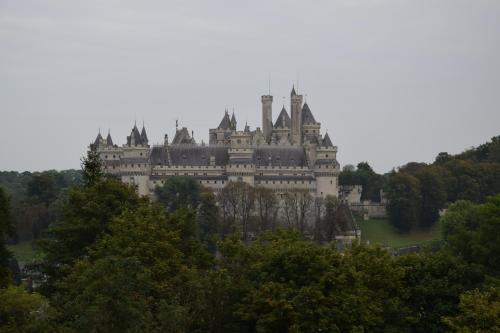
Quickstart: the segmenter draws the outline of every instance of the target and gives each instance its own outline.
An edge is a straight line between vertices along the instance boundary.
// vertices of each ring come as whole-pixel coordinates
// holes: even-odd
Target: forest
[[[445,152],[438,154],[434,162],[430,164],[413,162],[408,163],[386,174],[376,174],[367,162],[358,163],[357,168],[351,165],[345,166],[339,176],[339,184],[344,185],[363,185],[361,199],[379,202],[381,191],[389,203],[387,209],[390,221],[400,232],[408,232],[417,227],[429,228],[433,226],[439,218],[440,211],[447,209],[450,205],[459,200],[466,200],[476,203],[484,203],[488,197],[500,193],[500,136],[495,136],[491,141],[456,155],[451,155]]]
[[[363,183],[363,197],[376,200],[382,188],[389,198],[388,213],[394,224],[407,220],[403,230],[440,219],[442,241],[432,244],[416,253],[396,256],[380,246],[354,243],[340,252],[330,236],[343,221],[339,203],[333,199],[322,204],[325,212],[312,228],[305,226],[300,202],[308,199],[300,193],[284,200],[289,202],[289,217],[277,222],[273,197],[238,183],[216,196],[184,177],[176,178],[156,191],[157,201],[137,196],[134,189],[102,173],[98,157],[91,153],[84,159],[81,171],[30,173],[3,173],[0,194],[0,332],[377,332],[500,332],[500,241],[499,138],[455,156],[441,153],[433,164],[410,163],[386,175],[377,175],[366,162],[342,172],[341,182]],[[24,287],[6,243],[35,238],[43,256],[26,267],[38,274],[41,285],[33,291]]]

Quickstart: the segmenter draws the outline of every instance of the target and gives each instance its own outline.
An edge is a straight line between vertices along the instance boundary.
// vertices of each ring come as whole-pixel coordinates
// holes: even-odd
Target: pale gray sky
[[[79,168],[79,159],[100,128],[105,132],[110,128],[115,143],[123,144],[134,122],[145,122],[150,141],[161,142],[165,131],[172,137],[177,117],[180,124],[194,130],[196,140],[208,140],[208,128],[217,126],[225,109],[234,107],[240,128],[247,121],[252,127],[261,126],[260,96],[267,92],[269,72],[271,76],[271,92],[274,96],[273,114],[276,119],[284,98],[288,109],[291,86],[299,80],[299,93],[305,94],[312,111],[339,149],[338,159],[341,165],[367,160],[380,173],[410,161],[432,161],[439,151],[456,153],[500,134],[500,0],[413,0],[223,1],[197,1],[13,0],[0,0],[0,170],[34,170]]]

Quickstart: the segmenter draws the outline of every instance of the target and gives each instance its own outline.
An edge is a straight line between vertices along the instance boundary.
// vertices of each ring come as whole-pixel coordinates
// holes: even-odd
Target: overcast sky
[[[114,142],[122,146],[136,119],[139,126],[144,120],[151,143],[161,143],[166,132],[173,138],[176,120],[193,131],[197,141],[208,140],[208,129],[219,124],[225,108],[234,109],[240,128],[247,122],[253,128],[261,125],[261,95],[266,94],[270,75],[274,119],[284,103],[289,110],[291,84],[298,85],[299,93],[304,94],[314,115],[338,147],[338,159],[342,166],[366,160],[380,173],[411,161],[431,162],[439,151],[457,153],[500,134],[500,1],[496,0],[421,0],[215,1],[148,1],[60,0],[0,1],[0,170],[36,170],[78,168],[80,158],[101,127],[103,133],[110,128]]]

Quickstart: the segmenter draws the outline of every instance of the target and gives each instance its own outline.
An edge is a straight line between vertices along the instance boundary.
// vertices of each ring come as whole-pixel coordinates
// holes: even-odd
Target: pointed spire
[[[110,130],[108,127],[108,134],[106,140],[106,144],[107,146],[111,146],[115,145],[113,143],[113,141],[110,134]]]
[[[317,124],[317,123],[307,103],[307,102],[303,104],[302,111],[302,124]]]
[[[144,125],[144,122],[143,124],[142,130],[141,132],[141,136],[140,134],[142,144],[148,144],[148,139]]]
[[[332,147],[333,145],[331,140],[327,132],[324,137],[322,142],[322,146],[327,147]]]
[[[237,122],[235,116],[234,111],[233,111],[230,123],[231,123],[231,128],[232,130],[236,130],[237,124]]]
[[[98,146],[99,145],[102,143],[103,139],[101,134],[100,127],[98,133],[98,134],[94,142],[94,145]]]
[[[290,128],[291,124],[291,120],[284,106],[283,107],[274,125],[274,128]]]
[[[231,125],[231,121],[229,117],[227,109],[225,109],[225,112],[223,117],[218,127],[218,129],[223,129],[225,130],[230,129]]]
[[[293,85],[291,93],[291,96],[296,96],[297,94],[295,90],[295,89],[294,85]]]

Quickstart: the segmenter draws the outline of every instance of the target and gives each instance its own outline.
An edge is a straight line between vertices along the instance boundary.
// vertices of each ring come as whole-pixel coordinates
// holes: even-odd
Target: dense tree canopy
[[[387,197],[389,201],[387,209],[391,222],[399,229],[403,231],[408,231],[414,226],[418,225],[418,219],[420,211],[420,207],[419,203],[420,199],[420,185],[418,179],[411,175],[404,173],[394,173],[389,177]]]
[[[490,274],[500,277],[500,194],[488,199],[487,203],[478,205],[465,201],[460,201],[450,206],[446,214],[442,219],[443,237],[447,246],[453,253],[469,262],[481,265]]]
[[[380,202],[381,198],[380,195],[380,191],[384,188],[386,181],[385,177],[374,172],[371,166],[366,162],[360,162],[355,169],[352,165],[345,166],[339,176],[339,185],[362,185],[363,188],[361,196],[361,200],[370,200],[376,202]]]
[[[433,164],[417,163],[413,162],[406,164],[390,175],[386,188],[389,199],[399,198],[401,179],[400,174],[409,175],[417,179],[418,189],[418,195],[405,196],[405,205],[398,202],[389,207],[391,222],[401,230],[408,231],[408,206],[417,207],[418,212],[416,221],[412,222],[412,226],[428,227],[433,225],[439,218],[439,211],[457,200],[466,200],[477,203],[484,203],[488,197],[500,193],[500,163],[498,159],[498,151],[500,151],[500,137],[494,137],[490,142],[457,155],[451,155],[447,153],[440,153]]]
[[[5,287],[8,283],[10,279],[10,272],[8,268],[11,255],[7,248],[5,243],[7,236],[11,235],[14,229],[12,223],[11,211],[10,202],[9,198],[2,187],[0,187],[0,288]]]
[[[176,177],[172,177],[167,180],[163,186],[156,187],[155,194],[158,201],[171,211],[181,208],[192,208],[196,209],[200,201],[200,195],[201,191],[200,186],[196,180],[191,177],[183,176]]]

